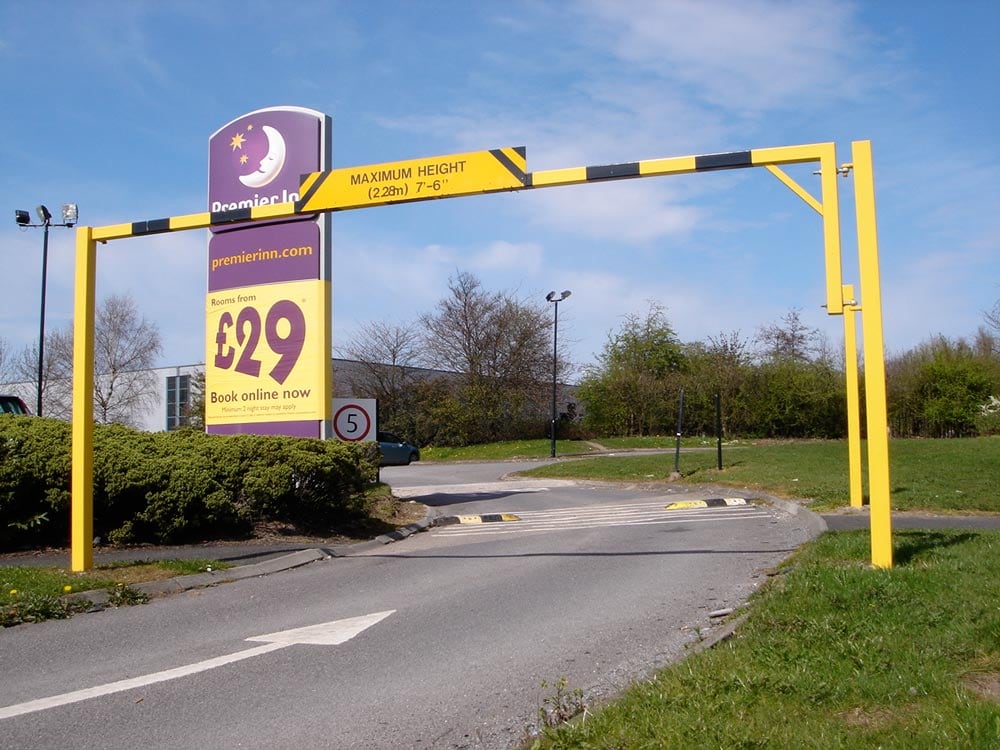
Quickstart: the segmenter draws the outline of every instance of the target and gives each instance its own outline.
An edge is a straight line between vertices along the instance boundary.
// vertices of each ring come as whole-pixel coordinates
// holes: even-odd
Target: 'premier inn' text
[[[299,194],[295,192],[289,192],[283,188],[281,195],[261,196],[255,193],[253,198],[245,199],[236,202],[228,203],[224,203],[220,201],[213,201],[210,208],[211,212],[220,212],[237,210],[259,206],[294,202],[299,200]]]

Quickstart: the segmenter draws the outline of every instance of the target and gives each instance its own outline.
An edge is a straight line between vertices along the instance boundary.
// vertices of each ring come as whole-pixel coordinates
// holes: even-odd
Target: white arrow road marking
[[[395,612],[391,610],[363,616],[335,621],[248,638],[247,641],[264,642],[264,645],[184,666],[58,695],[0,708],[0,720],[70,704],[93,698],[138,688],[191,675],[278,650],[293,645],[336,645],[344,643]]]
[[[344,643],[395,612],[391,610],[364,616],[346,619],[258,636],[247,638],[247,641],[270,643],[283,647],[297,644],[320,645],[336,645]]]

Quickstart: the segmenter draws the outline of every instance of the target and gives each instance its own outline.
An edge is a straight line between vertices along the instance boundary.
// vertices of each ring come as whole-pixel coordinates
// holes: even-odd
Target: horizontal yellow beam
[[[833,144],[828,142],[803,145],[765,148],[752,150],[752,160],[754,166],[762,166],[766,164],[782,164],[816,162],[821,161]]]
[[[681,173],[689,173],[697,170],[696,161],[696,157],[692,156],[686,156],[682,157],[675,157],[647,160],[639,162],[641,176],[652,176]]]
[[[561,185],[577,184],[582,183],[587,181],[587,167],[575,167],[573,168],[568,168],[540,171],[531,173],[531,185],[534,187],[541,187]]]

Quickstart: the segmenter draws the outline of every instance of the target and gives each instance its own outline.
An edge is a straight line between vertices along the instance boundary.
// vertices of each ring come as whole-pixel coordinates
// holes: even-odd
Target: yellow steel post
[[[72,462],[71,501],[71,569],[80,573],[93,567],[93,413],[96,246],[91,227],[81,226],[77,228],[76,245],[76,268],[74,314],[72,438],[71,456]]]
[[[887,410],[883,328],[872,154],[870,141],[854,141],[852,145],[862,306],[863,343],[865,378],[872,565],[882,568],[891,568],[893,564]]]
[[[856,326],[855,313],[861,309],[856,303],[853,285],[843,285],[844,316],[846,400],[848,424],[849,472],[849,488],[850,506],[860,508],[863,504],[862,455],[860,428],[860,408]]]

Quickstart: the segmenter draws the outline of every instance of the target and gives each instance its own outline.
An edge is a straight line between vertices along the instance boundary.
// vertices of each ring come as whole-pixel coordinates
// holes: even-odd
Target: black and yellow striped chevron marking
[[[497,514],[457,515],[447,516],[435,519],[434,525],[475,524],[510,522],[521,521],[521,518],[515,514],[507,513],[501,513]]]
[[[682,501],[675,502],[665,506],[664,510],[677,510],[686,509],[742,506],[747,504],[746,498],[710,498],[702,500]]]

